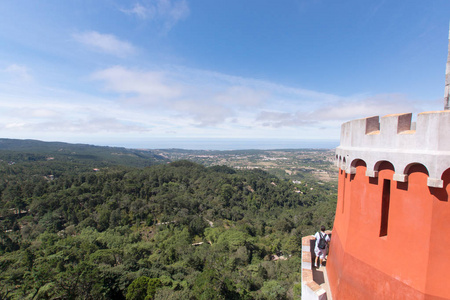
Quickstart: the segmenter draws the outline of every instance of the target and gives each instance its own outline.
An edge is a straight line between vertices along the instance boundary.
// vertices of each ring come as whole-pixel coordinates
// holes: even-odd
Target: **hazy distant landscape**
[[[290,149],[268,150],[249,149],[245,150],[197,150],[175,149],[132,149],[120,147],[109,147],[79,144],[74,144],[55,142],[45,142],[33,140],[0,139],[0,149],[4,163],[12,161],[35,160],[43,160],[81,162],[97,163],[97,167],[105,166],[109,164],[118,164],[130,166],[143,167],[165,162],[181,160],[189,160],[207,166],[224,165],[237,169],[261,169],[285,179],[296,180],[307,179],[327,181],[337,181],[337,168],[334,164],[334,149]]]
[[[231,150],[249,150],[290,149],[329,149],[336,148],[339,144],[339,140],[327,139],[328,140],[314,139],[305,140],[297,139],[261,139],[263,138],[255,139],[208,138],[199,139],[197,138],[178,138],[174,139],[166,138],[155,138],[148,141],[137,140],[137,141],[126,143],[126,148],[163,149],[175,149],[198,150],[220,150],[224,151]]]
[[[174,160],[187,159],[207,166],[220,165],[225,165],[237,169],[253,169],[258,168],[283,178],[294,180],[308,179],[322,181],[337,181],[337,168],[334,164],[335,149],[298,149],[276,150],[249,150],[227,151],[212,151],[171,149],[169,150],[153,150],[154,153],[170,160]]]

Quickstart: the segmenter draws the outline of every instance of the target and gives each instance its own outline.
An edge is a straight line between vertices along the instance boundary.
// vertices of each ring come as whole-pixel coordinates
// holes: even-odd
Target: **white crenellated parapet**
[[[336,150],[336,164],[347,173],[351,174],[355,173],[354,163],[361,158],[366,164],[367,168],[366,175],[376,178],[380,162],[389,161],[395,168],[394,180],[402,182],[407,181],[407,175],[410,165],[421,164],[427,168],[429,176],[428,181],[428,186],[442,188],[443,184],[441,177],[444,171],[450,168],[450,110],[445,111],[427,112],[418,114],[416,124],[411,122],[412,114],[393,114],[379,118],[378,116],[350,121],[342,124],[340,145]]]

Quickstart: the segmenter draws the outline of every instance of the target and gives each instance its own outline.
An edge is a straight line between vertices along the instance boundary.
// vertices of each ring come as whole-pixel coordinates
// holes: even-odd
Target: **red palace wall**
[[[377,177],[366,177],[366,163],[362,160],[357,160],[352,163],[355,167],[355,174],[347,174],[345,170],[339,169],[338,201],[327,265],[328,278],[334,300],[367,299],[450,299],[450,205],[449,201],[450,185],[450,168],[442,174],[443,188],[427,186],[428,172],[423,164],[414,164],[408,169],[406,182],[393,181],[394,167],[390,162],[385,161],[379,164]],[[383,201],[385,209],[383,217]]]

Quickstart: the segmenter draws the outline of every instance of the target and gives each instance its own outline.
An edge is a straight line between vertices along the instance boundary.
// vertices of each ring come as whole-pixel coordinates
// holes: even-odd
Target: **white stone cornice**
[[[411,165],[420,164],[426,167],[429,175],[428,186],[433,187],[443,187],[442,175],[450,166],[450,129],[450,111],[440,111],[422,113],[418,115],[416,127],[411,121],[411,114],[402,114],[388,115],[380,119],[378,116],[350,121],[343,124],[341,128],[341,144],[336,150],[337,161],[340,168],[350,174],[355,174],[354,164],[355,160],[362,160],[366,163],[367,169],[366,176],[377,177],[377,163],[384,161],[390,162],[395,168],[394,180],[401,182],[407,182],[407,173]]]

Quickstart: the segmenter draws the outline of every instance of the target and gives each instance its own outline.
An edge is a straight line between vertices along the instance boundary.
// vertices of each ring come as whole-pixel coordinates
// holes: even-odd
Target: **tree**
[[[134,280],[129,286],[127,290],[126,299],[129,300],[145,300],[145,299],[147,295],[147,291],[148,285],[150,278],[145,276],[141,276]]]
[[[158,288],[162,287],[161,279],[157,278],[150,278],[145,276],[141,276],[136,279],[132,282],[128,288],[126,296],[126,300],[151,300],[153,299]]]
[[[286,289],[279,284],[277,280],[271,280],[269,281],[264,282],[263,286],[261,289],[262,294],[264,295],[265,299],[272,300],[286,299]]]
[[[158,288],[160,288],[162,285],[161,280],[158,278],[150,278],[148,282],[147,289],[147,295],[145,299],[148,300],[153,299],[156,292]]]

